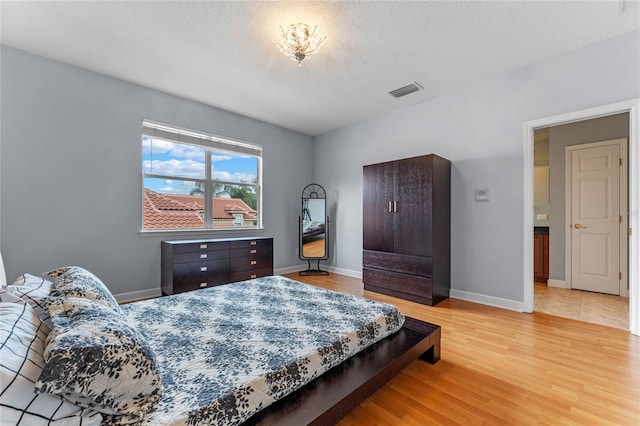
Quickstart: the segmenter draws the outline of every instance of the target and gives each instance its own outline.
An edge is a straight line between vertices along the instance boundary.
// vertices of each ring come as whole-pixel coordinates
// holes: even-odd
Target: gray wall
[[[301,134],[208,106],[128,83],[3,46],[1,52],[1,192],[2,204],[0,228],[2,232],[1,248],[9,280],[24,272],[39,274],[51,268],[71,264],[85,266],[104,280],[114,294],[160,288],[160,241],[169,237],[141,236],[141,120],[145,118],[220,135],[262,144],[264,148],[264,233],[249,233],[274,237],[274,267],[281,268],[301,264],[294,253],[297,246],[297,220],[300,208],[301,183],[311,182],[312,138]],[[202,234],[177,236],[172,239],[214,237]],[[249,236],[244,232],[223,236]]]
[[[565,229],[564,225],[565,215],[565,175],[566,171],[565,148],[567,146],[629,137],[629,115],[627,113],[562,125],[549,128],[550,200],[550,221],[549,226],[550,230],[549,243],[550,258],[549,273],[551,279],[565,281]]]
[[[640,96],[640,32],[634,31],[549,60],[517,70],[497,78],[480,82],[451,93],[328,133],[316,138],[314,149],[314,180],[323,185],[336,204],[334,226],[336,238],[333,265],[357,272],[361,271],[362,227],[362,165],[422,154],[435,153],[452,160],[452,289],[523,302],[523,184],[523,123],[541,118],[625,100]],[[474,189],[489,189],[490,202],[474,202]]]

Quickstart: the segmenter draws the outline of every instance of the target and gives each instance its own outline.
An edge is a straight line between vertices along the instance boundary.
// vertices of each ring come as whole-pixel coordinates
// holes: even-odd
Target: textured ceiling
[[[510,1],[318,2],[240,2],[182,1],[35,2],[3,0],[1,4],[1,40],[2,44],[238,113],[310,135],[317,135],[410,104],[422,101],[464,86],[640,27],[640,7],[637,1]],[[273,42],[280,24],[285,26],[295,21],[316,25],[328,38],[318,53],[300,67],[279,52]],[[392,98],[387,92],[416,81],[426,89],[399,99]]]

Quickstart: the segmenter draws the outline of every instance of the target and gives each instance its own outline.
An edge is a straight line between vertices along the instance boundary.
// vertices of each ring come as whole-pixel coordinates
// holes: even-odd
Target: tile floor
[[[535,282],[534,289],[534,311],[562,317],[629,330],[629,309],[628,298],[584,291],[549,287],[545,284]]]

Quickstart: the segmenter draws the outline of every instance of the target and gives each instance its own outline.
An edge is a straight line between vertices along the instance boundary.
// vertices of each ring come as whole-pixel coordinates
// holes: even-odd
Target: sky
[[[174,177],[205,179],[205,147],[172,142],[143,136],[142,143],[143,147],[142,168],[144,173]],[[257,177],[257,158],[245,155],[217,150],[212,150],[213,178],[232,182],[251,182]],[[194,182],[168,178],[144,178],[144,187],[161,193],[188,194],[194,186]]]

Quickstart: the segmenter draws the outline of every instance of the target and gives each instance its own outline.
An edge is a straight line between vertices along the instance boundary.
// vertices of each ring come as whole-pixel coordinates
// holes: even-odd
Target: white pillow
[[[59,426],[76,425],[88,426],[99,425],[102,420],[101,414],[77,406],[55,395],[35,393],[35,383],[38,379],[44,365],[43,354],[46,337],[50,330],[39,319],[28,304],[0,303],[0,340],[2,344],[0,348],[0,418],[2,424],[38,426],[51,425]]]
[[[3,261],[1,251],[0,254],[0,287],[5,287],[7,284],[6,275]]]
[[[14,281],[11,285],[7,285],[4,290],[11,294],[18,297],[31,305],[36,315],[51,329],[52,326],[48,311],[44,307],[44,298],[48,297],[52,289],[53,283],[45,278],[27,274],[23,274]]]

